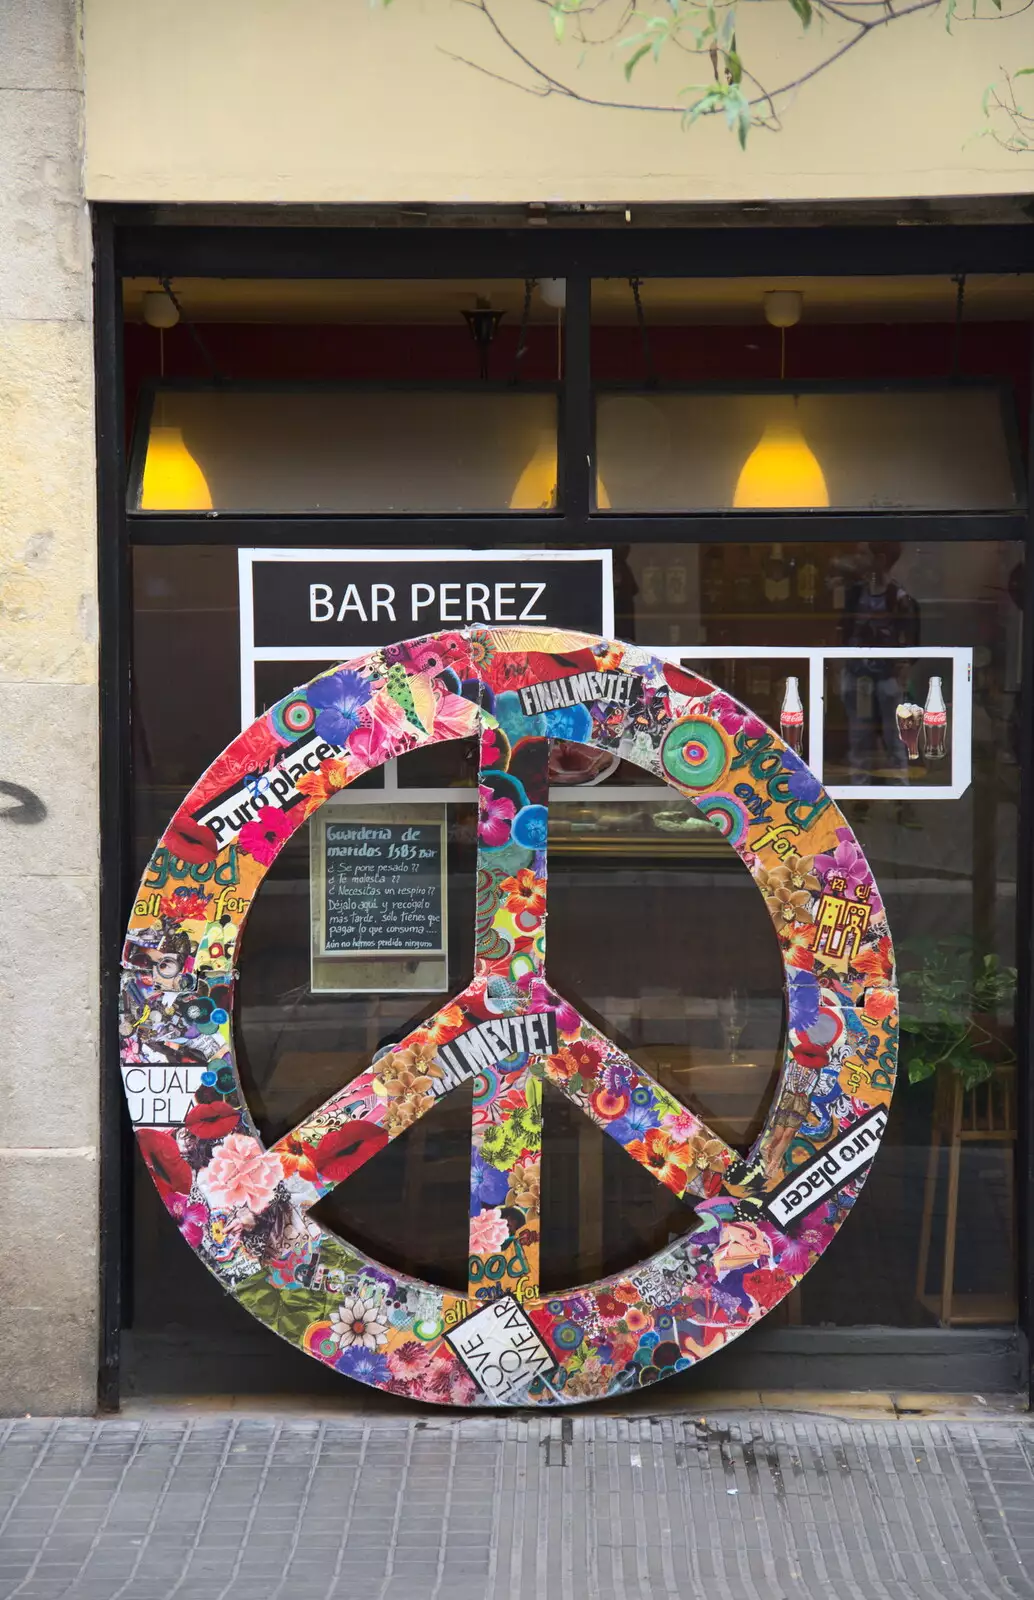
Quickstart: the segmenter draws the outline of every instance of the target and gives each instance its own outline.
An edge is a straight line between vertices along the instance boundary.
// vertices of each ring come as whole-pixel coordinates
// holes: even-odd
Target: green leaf
[[[952,30],[952,22],[956,14],[958,0],[948,0],[945,16],[945,30],[950,34]]]
[[[915,1056],[908,1061],[908,1077],[910,1083],[915,1084],[923,1081],[933,1076],[936,1069],[934,1060],[920,1056]]]
[[[791,6],[803,25],[804,29],[808,29],[812,20],[813,13],[811,0],[788,0]]]
[[[624,73],[626,81],[630,81],[633,70],[639,61],[645,56],[649,54],[655,47],[648,43],[639,46],[624,66]]]
[[[954,1069],[962,1081],[964,1088],[969,1090],[990,1079],[994,1072],[994,1065],[984,1057],[971,1052],[958,1057],[954,1064]]]
[[[713,88],[702,93],[699,99],[686,109],[683,120],[685,125],[691,125],[702,116],[712,114],[719,110],[724,108],[726,97],[725,92],[719,88]],[[694,86],[697,90],[701,86]]]

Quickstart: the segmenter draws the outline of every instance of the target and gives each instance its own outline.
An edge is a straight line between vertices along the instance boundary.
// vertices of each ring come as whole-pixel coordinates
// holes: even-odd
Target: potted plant
[[[918,940],[906,945],[904,954],[916,957],[916,966],[902,972],[901,1059],[912,1085],[943,1073],[955,1073],[966,1091],[990,1079],[999,1068],[1013,1064],[1017,1056],[1001,1035],[998,1012],[1015,1001],[1017,969],[1002,965],[995,953],[977,954],[971,938],[958,937]]]

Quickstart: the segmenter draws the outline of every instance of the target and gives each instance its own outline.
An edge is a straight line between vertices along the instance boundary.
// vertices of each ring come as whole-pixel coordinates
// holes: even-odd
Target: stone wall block
[[[0,894],[5,912],[0,920],[0,1120],[0,1146],[24,1145],[33,1149],[94,1144],[98,1126],[98,924],[96,880],[90,878],[66,879],[41,877],[10,878],[0,875]],[[0,1206],[0,1276],[6,1226]]]
[[[99,854],[97,668],[97,548],[90,233],[82,189],[82,99],[79,0],[0,0],[0,784],[16,786],[0,793],[0,1318],[0,1413],[88,1413],[96,1407],[98,1286],[99,990],[98,910]]]
[[[26,92],[16,89],[0,90],[0,317],[31,320],[88,318],[89,312],[89,219],[81,194],[81,158],[80,97],[72,91]]]
[[[91,1412],[96,1406],[98,1285],[97,1280],[97,1162],[93,1153],[71,1149],[61,1154],[0,1148],[0,1414],[70,1414]]]
[[[97,691],[93,685],[0,683],[0,784],[8,783],[30,791],[23,801],[0,790],[0,881],[32,875],[49,878],[96,874],[99,862],[97,815]]]
[[[77,7],[71,3],[53,4],[35,0],[3,0],[0,10],[0,89],[78,91],[80,21]]]
[[[96,588],[95,471],[91,332],[84,322],[0,322],[0,580],[0,680],[90,682],[96,679]]]

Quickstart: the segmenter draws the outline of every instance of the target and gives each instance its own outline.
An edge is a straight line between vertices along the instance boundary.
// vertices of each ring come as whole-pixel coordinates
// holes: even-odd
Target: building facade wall
[[[1034,63],[1029,11],[966,23],[963,5],[949,34],[943,5],[919,12],[873,33],[780,102],[781,132],[754,131],[744,152],[718,116],[683,131],[678,108],[693,102],[685,87],[708,77],[709,63],[672,47],[657,65],[644,60],[626,86],[622,65],[630,53],[613,44],[587,50],[554,40],[549,8],[517,0],[492,0],[491,9],[439,0],[395,0],[390,6],[311,0],[301,9],[267,0],[180,0],[173,25],[161,0],[84,0],[88,195],[93,200],[236,203],[557,203],[609,204],[766,202],[1012,194],[1030,189],[1034,157],[1012,154],[981,133],[983,92],[1007,73]],[[790,7],[781,2],[741,7],[738,36],[741,52],[767,88],[804,76],[852,38],[853,30],[828,18],[803,33]],[[664,114],[626,109],[625,100],[677,108]],[[606,17],[621,25],[612,7],[588,26],[605,32]],[[531,72],[504,40],[542,70]],[[549,87],[544,72],[569,92]]]
[[[96,515],[89,227],[82,186],[82,113],[80,19],[75,0],[10,0],[0,8],[0,902],[0,1307],[0,1412],[82,1412],[94,1409],[97,1371],[98,1099]]]

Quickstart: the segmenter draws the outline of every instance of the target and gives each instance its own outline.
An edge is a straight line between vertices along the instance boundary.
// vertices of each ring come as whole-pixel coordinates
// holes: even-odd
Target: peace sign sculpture
[[[140,1147],[165,1205],[204,1264],[243,1306],[301,1350],[356,1379],[413,1399],[462,1405],[560,1405],[624,1392],[685,1368],[731,1342],[782,1300],[820,1256],[852,1207],[884,1130],[895,1077],[897,1004],[892,947],[880,895],[854,836],[816,778],[776,734],[716,686],[633,646],[552,630],[467,629],[399,643],[335,668],[282,700],[233,741],[188,794],[150,859],[123,952],[122,1071]],[[327,800],[362,774],[415,747],[480,735],[475,974],[467,987],[274,1145],[263,1146],[244,1101],[234,1062],[231,1022],[237,939],[256,890],[285,841]],[[788,1013],[785,1062],[762,1134],[742,1157],[551,989],[545,975],[549,739],[573,741],[635,762],[691,799],[741,856],[770,909],[785,966]],[[468,1292],[460,1295],[382,1266],[316,1224],[309,1209],[464,1080],[475,1079]],[[543,1298],[538,1284],[542,1083],[552,1083],[662,1185],[692,1206],[685,1235],[631,1271]]]

